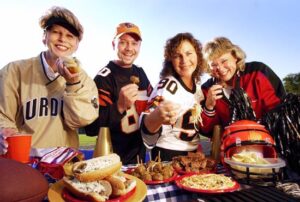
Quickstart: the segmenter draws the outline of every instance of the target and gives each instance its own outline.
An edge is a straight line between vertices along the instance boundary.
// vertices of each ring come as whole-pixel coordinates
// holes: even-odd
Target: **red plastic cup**
[[[8,147],[7,152],[5,155],[5,157],[11,159],[24,163],[28,163],[30,160],[31,139],[32,135],[30,134],[18,134],[18,135],[7,137]]]

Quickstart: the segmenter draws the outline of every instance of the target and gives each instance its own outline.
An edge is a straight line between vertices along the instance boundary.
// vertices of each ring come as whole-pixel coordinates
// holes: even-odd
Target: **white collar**
[[[51,81],[55,79],[59,74],[57,71],[56,74],[48,64],[45,57],[45,52],[43,52],[42,57],[43,62],[44,66],[43,67],[45,72],[47,76]]]
[[[230,98],[231,90],[232,92],[232,87],[225,87],[227,88],[223,88],[223,92],[225,96],[229,99]]]

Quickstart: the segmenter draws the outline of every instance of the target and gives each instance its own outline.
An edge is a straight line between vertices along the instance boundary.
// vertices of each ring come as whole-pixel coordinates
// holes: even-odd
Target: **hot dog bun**
[[[63,180],[64,186],[74,195],[80,198],[89,201],[98,202],[107,201],[112,192],[112,188],[110,183],[108,181],[104,180],[99,180],[91,182],[81,182],[77,179],[73,177],[64,177]]]
[[[84,182],[89,182],[99,180],[101,180],[108,176],[113,174],[120,170],[122,165],[120,158],[117,154],[113,153],[105,156],[101,156],[96,158],[94,158],[87,160],[74,163],[73,168],[72,170],[74,175],[79,181]]]
[[[135,188],[136,186],[136,181],[131,179],[127,179],[124,174],[125,173],[121,172],[122,171],[118,172],[105,178],[105,180],[106,180],[111,184],[112,188],[112,196],[120,196],[125,194],[129,192]]]

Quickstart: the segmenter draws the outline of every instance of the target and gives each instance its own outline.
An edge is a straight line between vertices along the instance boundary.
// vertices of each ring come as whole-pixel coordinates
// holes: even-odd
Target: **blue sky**
[[[40,16],[49,8],[54,5],[63,6],[69,9],[77,15],[85,29],[84,37],[76,54],[81,61],[85,70],[93,78],[99,70],[115,57],[111,44],[117,24],[127,21],[137,24],[141,29],[143,40],[140,55],[136,63],[144,68],[153,85],[157,82],[162,65],[163,57],[163,50],[166,40],[180,32],[190,32],[203,43],[217,36],[224,36],[229,38],[246,52],[248,61],[261,61],[270,66],[281,79],[291,73],[300,73],[300,56],[300,0],[294,0],[175,0],[55,0],[0,0],[1,4],[0,11],[0,23],[1,27],[0,44],[0,68],[11,61],[36,56],[45,48],[42,42],[42,31],[38,24]]]

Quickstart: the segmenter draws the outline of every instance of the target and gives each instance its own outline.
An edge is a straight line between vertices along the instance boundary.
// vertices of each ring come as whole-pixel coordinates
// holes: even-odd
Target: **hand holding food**
[[[206,108],[209,110],[213,110],[216,104],[216,101],[221,98],[223,97],[222,91],[223,87],[222,85],[216,84],[217,85],[213,85],[208,91],[207,98],[205,104]]]
[[[80,79],[79,74],[81,67],[80,69],[80,64],[79,60],[74,57],[61,57],[63,58],[59,58],[56,62],[56,67],[58,72],[61,76],[65,78],[65,79],[69,85],[80,83]]]
[[[131,108],[134,104],[138,97],[138,86],[133,84],[129,84],[124,86],[120,89],[118,103],[118,109],[120,113],[122,113],[127,110]]]
[[[160,120],[162,124],[169,125],[173,125],[176,123],[181,107],[180,105],[172,101],[168,100],[162,100],[159,104],[159,106],[155,109],[156,113],[156,117]]]
[[[130,79],[130,81],[134,84],[139,85],[140,82],[139,77],[135,76],[131,76]]]
[[[63,57],[62,60],[63,65],[68,68],[68,69],[72,74],[80,72],[80,64],[79,60],[75,57]]]

